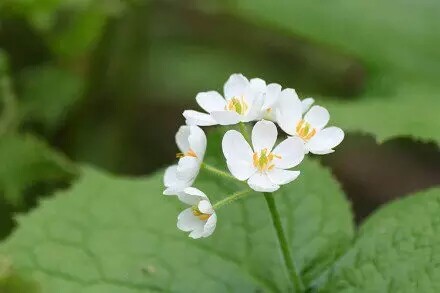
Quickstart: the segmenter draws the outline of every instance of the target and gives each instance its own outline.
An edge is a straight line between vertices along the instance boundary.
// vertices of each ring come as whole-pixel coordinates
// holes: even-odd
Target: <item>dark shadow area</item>
[[[372,136],[364,134],[349,134],[335,153],[322,158],[323,165],[330,166],[352,203],[357,222],[359,223],[382,204],[392,200],[433,186],[440,185],[440,151],[436,143],[426,143],[413,140],[409,138],[396,138],[378,145]]]

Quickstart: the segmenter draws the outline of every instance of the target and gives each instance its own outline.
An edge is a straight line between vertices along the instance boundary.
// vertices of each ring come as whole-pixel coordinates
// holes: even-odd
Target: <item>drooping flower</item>
[[[166,170],[164,178],[164,184],[166,188],[163,194],[170,195],[178,195],[183,189],[192,185],[198,174],[206,151],[207,139],[205,134],[201,128],[197,126],[185,126],[180,127],[175,137],[177,145],[180,151],[177,155],[179,159],[178,164],[170,167]]]
[[[272,192],[277,190],[281,185],[286,184],[294,180],[299,176],[300,172],[296,171],[286,170],[296,166],[304,159],[304,146],[299,138],[290,137],[282,142],[274,148],[278,133],[276,126],[273,122],[263,120],[256,123],[252,131],[252,148],[245,139],[242,134],[234,130],[229,130],[224,136],[222,143],[223,153],[227,160],[228,168],[234,177],[242,181],[247,180],[248,185],[256,191],[263,192]]]
[[[210,235],[214,232],[217,221],[217,216],[207,196],[197,188],[189,187],[183,191],[179,197],[180,200],[185,203],[191,205],[191,207],[181,212],[178,216],[177,227],[181,230],[187,232],[191,232],[188,236],[194,239],[211,236]]]
[[[165,195],[175,195],[180,196],[185,188],[189,187],[193,184],[194,180],[189,179],[189,180],[184,179],[180,179],[177,175],[177,171],[178,165],[172,165],[165,170],[163,183],[164,182],[165,189],[163,193]]]
[[[208,113],[204,113],[192,110],[187,110],[183,112],[187,124],[192,125],[207,126],[220,124],[221,125],[232,125],[241,122],[248,122],[257,119],[261,108],[261,95],[255,86],[251,86],[251,82],[241,74],[232,74],[224,85],[224,97],[215,91],[201,92],[196,96],[196,100],[200,107]]]
[[[327,154],[333,152],[333,148],[342,142],[345,133],[339,127],[324,127],[328,124],[330,117],[329,112],[323,107],[314,105],[303,117],[302,104],[298,97],[290,93],[290,99],[284,99],[280,100],[280,106],[277,111],[277,121],[280,127],[288,134],[292,136],[299,137],[304,143],[306,152],[310,152],[316,154]]]

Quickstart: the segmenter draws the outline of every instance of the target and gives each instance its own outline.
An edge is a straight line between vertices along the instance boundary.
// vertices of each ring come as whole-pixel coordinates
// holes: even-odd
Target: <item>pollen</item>
[[[265,148],[259,153],[255,152],[253,155],[253,163],[254,167],[258,169],[261,172],[268,171],[272,170],[275,166],[273,162],[274,158],[281,159],[281,156],[272,153],[268,153],[267,149]]]
[[[311,139],[316,133],[316,129],[311,127],[311,124],[302,119],[297,125],[296,127],[296,131],[297,135],[305,141],[307,141]]]
[[[176,154],[176,158],[191,157],[197,158],[197,154],[191,149],[190,149],[185,153],[178,153]]]
[[[246,113],[247,113],[249,107],[243,96],[239,97],[234,97],[228,101],[227,105],[225,106],[225,110],[233,111],[241,115],[243,115]]]
[[[199,219],[203,221],[207,221],[210,218],[211,214],[207,214],[203,213],[199,210],[197,206],[193,206],[192,208],[192,212],[194,216],[198,217]]]

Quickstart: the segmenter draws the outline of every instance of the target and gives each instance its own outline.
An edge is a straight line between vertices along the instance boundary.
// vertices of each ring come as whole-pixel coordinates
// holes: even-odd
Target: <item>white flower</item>
[[[195,180],[199,172],[204,156],[206,150],[207,140],[206,136],[202,129],[197,126],[181,126],[176,134],[176,143],[181,153],[176,154],[179,159],[180,157],[178,164],[170,167],[166,170],[164,177],[164,184],[166,188],[163,194],[170,195],[176,195],[185,188],[191,186]]]
[[[174,165],[167,168],[164,175],[164,185],[166,189],[163,193],[165,195],[175,195],[179,196],[183,191],[186,188],[192,185],[194,181],[195,180],[189,179],[187,180],[178,178],[177,173],[177,171],[178,165]]]
[[[224,98],[216,91],[201,92],[196,97],[197,103],[208,113],[204,113],[192,110],[187,110],[182,113],[186,120],[186,124],[191,125],[208,126],[217,124],[224,125],[231,125],[240,122],[248,122],[257,119],[261,108],[261,94],[255,88],[248,79],[241,74],[232,74],[224,85]]]
[[[278,189],[281,185],[286,184],[294,180],[299,176],[300,172],[296,171],[286,170],[296,166],[304,159],[304,146],[300,139],[291,137],[281,142],[278,146],[273,149],[277,139],[277,128],[273,122],[263,120],[256,123],[252,132],[252,148],[240,132],[233,130],[228,131],[224,136],[222,143],[223,152],[227,160],[228,167],[233,176],[242,181],[246,180],[250,187],[256,191],[263,192],[272,192]]]
[[[276,113],[282,102],[289,103],[291,99],[295,100],[299,99],[294,89],[287,88],[283,90],[280,84],[273,83],[266,85],[266,83],[263,79],[255,78],[250,80],[251,86],[256,90],[261,93],[263,97],[263,101],[260,115],[259,116],[260,119],[264,119],[276,122]],[[314,98],[307,98],[301,101],[301,105],[302,113],[305,113],[311,106],[314,102]]]
[[[344,132],[338,127],[325,127],[329,121],[330,117],[329,112],[324,108],[320,106],[314,106],[307,112],[303,118],[302,104],[298,97],[293,92],[289,93],[290,98],[280,100],[280,106],[277,111],[277,121],[280,126],[287,134],[301,138],[305,146],[306,152],[310,152],[316,154],[327,154],[333,152],[333,148],[339,144],[340,144],[344,137]]]
[[[255,78],[250,80],[251,86],[261,94],[263,99],[262,106],[260,112],[259,118],[263,118],[268,120],[275,121],[275,110],[278,104],[282,88],[280,84],[273,83],[266,85],[266,83],[263,79]]]
[[[216,226],[217,218],[216,214],[207,196],[203,192],[196,188],[188,187],[182,193],[179,197],[180,200],[192,206],[185,210],[178,215],[177,227],[181,230],[187,232],[191,232],[188,236],[195,239],[210,236],[214,231]]]

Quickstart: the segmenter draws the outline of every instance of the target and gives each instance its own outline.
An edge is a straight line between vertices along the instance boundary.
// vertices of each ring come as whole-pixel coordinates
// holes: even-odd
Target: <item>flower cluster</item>
[[[329,112],[323,107],[315,105],[313,98],[300,99],[293,88],[282,89],[281,85],[275,83],[267,84],[264,80],[257,78],[249,80],[241,74],[232,74],[225,83],[222,95],[215,91],[201,92],[196,97],[197,104],[206,112],[187,110],[183,112],[186,122],[186,126],[181,126],[176,135],[176,142],[180,152],[176,155],[179,159],[178,163],[168,168],[164,174],[165,195],[174,195],[191,207],[179,213],[177,227],[183,231],[190,232],[189,236],[193,238],[209,237],[215,229],[217,218],[215,210],[219,203],[212,205],[208,198],[203,192],[192,186],[201,168],[206,165],[203,161],[207,144],[207,138],[200,126],[231,125],[256,122],[249,137],[243,127],[241,132],[234,130],[227,130],[222,141],[222,149],[229,171],[237,180],[246,182],[250,189],[259,192],[275,192],[282,185],[293,182],[301,173],[291,169],[299,165],[306,154],[311,153],[321,155],[333,152],[333,148],[340,144],[344,137],[344,132],[338,127],[326,127],[330,118]],[[276,124],[288,135],[277,145],[278,131]],[[219,174],[225,173],[219,170]]]

